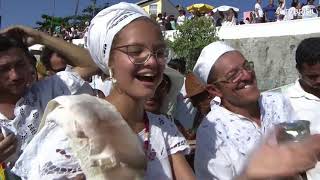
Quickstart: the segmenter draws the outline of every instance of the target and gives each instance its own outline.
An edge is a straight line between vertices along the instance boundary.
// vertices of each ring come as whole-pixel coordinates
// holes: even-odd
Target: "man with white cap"
[[[145,100],[153,95],[161,81],[166,62],[166,46],[159,26],[151,20],[145,11],[135,4],[120,2],[101,11],[92,19],[88,34],[88,47],[93,60],[102,71],[109,74],[113,85],[111,92],[105,99],[84,95],[76,96],[64,96],[51,101],[46,110],[46,116],[42,120],[40,128],[24,152],[16,163],[13,171],[23,179],[73,179],[84,172],[86,179],[142,179],[141,175],[146,179],[194,179],[194,176],[183,155],[190,150],[185,138],[181,135],[175,125],[164,116],[145,112],[144,105]]]
[[[264,137],[272,132],[275,125],[284,121],[294,120],[294,114],[288,101],[282,95],[273,93],[260,93],[253,68],[253,63],[246,60],[240,52],[234,49],[223,42],[214,42],[204,48],[194,68],[194,72],[198,77],[206,86],[208,93],[214,97],[211,103],[211,110],[203,120],[197,132],[197,143],[195,159],[195,168],[197,179],[232,179],[242,173],[247,166],[252,167],[246,163],[253,150],[260,144]],[[263,166],[263,160],[260,166]]]

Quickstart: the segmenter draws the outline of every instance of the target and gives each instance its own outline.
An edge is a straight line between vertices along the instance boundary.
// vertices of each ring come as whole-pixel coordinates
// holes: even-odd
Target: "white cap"
[[[221,56],[226,53],[231,51],[235,51],[235,49],[228,45],[224,42],[220,41],[216,41],[204,47],[194,67],[193,71],[194,73],[198,78],[200,80],[205,84],[207,84],[207,82],[209,75],[210,71],[212,67],[219,58]]]
[[[109,57],[114,36],[127,25],[134,20],[140,17],[149,17],[149,15],[140,7],[138,5],[124,2],[111,6],[99,12],[91,21],[87,36],[87,43],[89,51],[93,59],[98,67],[104,72],[108,74],[108,69]]]

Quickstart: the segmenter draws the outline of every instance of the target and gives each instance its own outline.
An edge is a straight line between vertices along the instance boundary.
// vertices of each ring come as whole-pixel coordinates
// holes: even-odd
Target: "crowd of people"
[[[250,13],[250,17],[249,17],[244,21],[247,23],[254,23],[271,22],[287,20],[302,19],[311,18],[320,16],[320,6],[316,6],[314,3],[314,0],[307,0],[307,4],[301,4],[303,3],[298,0],[292,0],[290,7],[286,7],[286,0],[279,0],[277,5],[274,4],[274,0],[269,0],[267,5],[264,7],[262,6],[262,2],[261,0],[257,0],[255,5],[254,7],[254,11]]]
[[[89,22],[85,22],[85,27],[80,27],[76,26],[66,27],[62,24],[54,26],[54,28],[43,29],[39,29],[39,30],[47,33],[55,37],[58,37],[70,42],[72,42],[72,39],[79,39],[83,38],[87,29],[87,27],[89,24]]]
[[[320,179],[320,170],[317,163],[320,157],[319,113],[320,101],[320,37],[310,38],[301,41],[296,51],[296,66],[300,75],[293,87],[283,94],[270,92],[261,93],[257,85],[253,62],[247,61],[241,52],[222,41],[213,42],[203,49],[192,72],[185,75],[185,62],[180,59],[167,60],[168,53],[161,26],[162,15],[154,22],[143,9],[134,4],[122,2],[102,10],[91,21],[86,34],[86,49],[72,44],[43,32],[22,26],[11,27],[0,32],[0,163],[7,179],[175,179],[179,180],[210,179],[227,179],[246,180],[280,178],[297,178]],[[279,124],[296,122],[303,119],[310,122],[311,133],[298,142],[279,142],[280,131]],[[41,44],[46,45],[41,57],[46,73],[40,75],[35,58],[27,48],[33,44]],[[192,120],[192,128],[187,128],[180,123],[183,118]],[[192,117],[185,112],[188,105],[193,107]],[[181,17],[186,15],[181,11]]]

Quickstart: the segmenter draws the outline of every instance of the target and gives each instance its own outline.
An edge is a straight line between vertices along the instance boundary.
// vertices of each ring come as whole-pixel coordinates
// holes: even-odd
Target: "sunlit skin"
[[[114,76],[117,81],[115,89],[119,89],[125,94],[138,100],[143,100],[149,97],[152,97],[157,87],[162,79],[162,75],[164,68],[164,64],[159,64],[155,57],[151,56],[149,60],[145,64],[141,65],[135,65],[128,59],[128,55],[122,52],[118,51],[112,51],[110,61],[110,68],[112,69]],[[133,22],[128,25],[120,32],[118,41],[114,47],[117,47],[127,45],[141,45],[153,50],[160,48],[165,47],[165,44],[161,36],[160,29],[156,26],[150,22],[142,20],[138,20]],[[143,82],[137,79],[137,75],[147,74],[145,73],[151,73],[155,75],[154,81],[149,83]]]
[[[50,59],[50,66],[51,64],[52,71],[57,72],[65,70],[65,69],[67,65],[64,59],[57,54],[58,53],[53,53]]]
[[[22,96],[26,89],[28,81],[31,75],[31,65],[29,61],[28,62],[28,58],[22,50],[17,48],[12,48],[7,51],[3,52],[0,53],[0,94],[8,96],[16,96],[16,98],[20,99],[21,95]]]
[[[115,85],[109,96],[106,97],[106,100],[113,104],[135,133],[139,133],[145,128],[143,116],[144,114],[144,104],[147,99],[153,96],[159,83],[161,82],[163,73],[165,66],[165,61],[158,60],[152,55],[149,60],[143,64],[139,65],[134,65],[123,51],[117,50],[112,50],[109,62],[109,67],[113,73],[113,77],[116,81]],[[153,52],[158,49],[165,47],[165,43],[162,37],[161,28],[149,20],[138,19],[129,24],[119,32],[117,40],[113,42],[113,48],[120,47],[126,45],[141,45],[146,47]],[[168,157],[171,164],[172,172],[173,176],[177,179],[194,179],[194,176],[183,155],[180,151]],[[138,77],[145,74],[153,74],[153,81],[144,81]]]
[[[204,117],[210,110],[210,102],[212,99],[210,95],[205,91],[202,92],[194,96],[190,97],[192,103],[194,107],[196,107]]]
[[[299,83],[300,81],[300,84],[305,91],[318,97],[320,97],[320,64],[318,63],[319,64],[310,65],[306,63],[303,63],[299,71],[301,77]]]
[[[258,102],[260,95],[260,91],[257,86],[256,77],[254,71],[250,72],[243,69],[241,75],[242,76],[237,77],[234,82],[220,82],[215,84],[211,84],[207,85],[207,91],[213,96],[217,96],[221,98],[223,106],[233,112],[240,114],[249,118],[260,124],[260,112]],[[237,51],[231,51],[221,56],[217,61],[214,66],[214,76],[218,79],[229,76],[237,69],[242,67],[244,65],[245,59],[241,53]]]
[[[16,48],[11,48],[10,50],[4,51],[0,53],[0,107],[1,113],[10,119],[14,119],[14,108],[17,102],[23,95],[27,89],[28,84],[32,78],[31,67],[30,60],[29,62],[28,58],[23,50]]]
[[[149,98],[145,101],[144,107],[146,111],[155,113],[156,114],[160,114],[160,112],[161,106],[165,97],[169,92],[170,87],[170,83],[165,82],[164,78],[161,83],[157,88],[156,92],[153,97]]]

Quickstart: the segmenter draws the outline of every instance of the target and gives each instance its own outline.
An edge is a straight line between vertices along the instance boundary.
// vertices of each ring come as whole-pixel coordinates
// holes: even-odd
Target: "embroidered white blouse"
[[[46,116],[52,119],[47,118],[46,123],[39,133],[35,136],[17,162],[13,172],[23,179],[44,179],[48,180],[55,179],[71,178],[79,174],[83,173],[78,161],[73,155],[69,140],[62,128],[57,125],[54,118],[59,117],[54,110]],[[168,156],[178,152],[187,153],[189,152],[189,147],[185,138],[181,134],[176,127],[175,124],[162,115],[156,115],[151,113],[147,113],[150,125],[150,144],[149,151],[147,155],[148,161],[145,179],[156,180],[160,180],[173,179],[171,168]],[[139,133],[139,137],[143,146],[144,130]]]
[[[313,134],[320,133],[320,98],[319,98],[312,94],[305,92],[302,88],[300,84],[298,79],[293,86],[289,87],[288,89],[284,91],[285,93],[289,98],[292,106],[294,110],[297,115],[298,119],[302,120],[306,120],[310,121],[310,128],[311,134]],[[320,163],[318,163],[314,169],[308,171],[307,174],[309,180],[316,180],[320,179]]]
[[[209,179],[230,180],[235,176],[241,173],[248,157],[254,148],[261,142],[262,138],[272,132],[274,125],[281,122],[293,120],[295,119],[295,115],[289,102],[285,97],[280,94],[272,93],[262,93],[259,101],[261,117],[261,128],[254,122],[243,116],[231,112],[218,104],[214,103],[211,104],[211,110],[207,116],[205,117],[197,131],[197,142],[195,158],[195,170],[197,179]]]
[[[14,111],[15,119],[10,120],[2,114],[0,112],[0,124],[3,135],[4,134],[14,133],[18,140],[18,147],[16,153],[9,158],[8,161],[12,162],[16,161],[19,156],[26,146],[36,133],[41,119],[46,106],[48,102],[56,97],[63,95],[79,94],[86,93],[92,94],[92,90],[88,83],[82,80],[76,73],[66,72],[59,72],[59,73],[48,78],[44,80],[39,81],[32,85],[26,93],[16,104]]]

